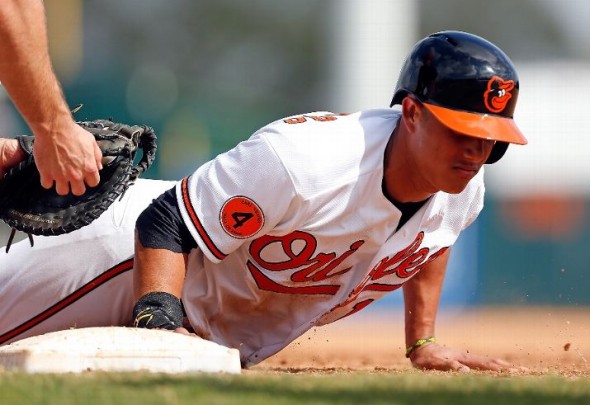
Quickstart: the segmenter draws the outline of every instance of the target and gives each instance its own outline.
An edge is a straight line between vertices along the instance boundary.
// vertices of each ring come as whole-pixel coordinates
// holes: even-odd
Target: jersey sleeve
[[[475,188],[471,204],[467,212],[468,212],[465,223],[463,227],[463,230],[470,226],[477,218],[483,209],[484,205],[485,185],[483,179],[483,173],[484,169],[482,168],[474,180]]]
[[[268,233],[290,212],[297,209],[298,203],[291,178],[283,164],[266,138],[274,134],[259,132],[229,151],[218,156],[200,167],[190,176],[183,179],[177,186],[177,197],[182,217],[190,232],[209,259],[215,262],[219,262],[247,241]]]

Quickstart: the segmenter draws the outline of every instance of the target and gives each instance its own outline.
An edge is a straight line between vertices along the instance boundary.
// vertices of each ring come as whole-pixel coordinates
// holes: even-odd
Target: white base
[[[93,327],[54,332],[28,338],[0,347],[0,369],[33,373],[77,373],[91,371],[126,372],[181,373],[203,372],[210,373],[220,372],[237,374],[241,372],[239,353],[237,349],[233,349],[196,337],[168,331],[118,327]]]

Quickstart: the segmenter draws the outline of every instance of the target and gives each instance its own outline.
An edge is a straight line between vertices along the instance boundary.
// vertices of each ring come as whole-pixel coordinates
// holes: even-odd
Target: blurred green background
[[[147,178],[178,179],[193,172],[199,165],[240,142],[264,124],[287,115],[317,110],[344,111],[388,105],[403,58],[418,39],[443,28],[470,31],[496,43],[513,59],[521,75],[521,97],[515,117],[531,141],[527,147],[511,147],[503,160],[486,171],[489,183],[484,213],[461,238],[453,254],[443,295],[444,305],[590,305],[590,223],[588,218],[590,181],[586,146],[590,139],[586,95],[590,90],[590,2],[583,0],[370,0],[299,0],[295,2],[276,0],[46,0],[52,59],[70,105],[85,104],[75,117],[80,120],[110,117],[116,121],[151,125],[159,136],[159,152],[156,163],[147,174]],[[0,131],[5,137],[29,132],[5,95],[0,92]],[[387,305],[401,302],[400,292],[384,300]]]

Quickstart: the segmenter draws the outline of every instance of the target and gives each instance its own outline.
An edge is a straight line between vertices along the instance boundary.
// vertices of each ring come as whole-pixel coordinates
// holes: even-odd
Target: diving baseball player
[[[392,102],[397,108],[367,110],[350,114],[319,112],[292,116],[267,125],[239,145],[198,168],[192,175],[175,183],[142,179],[96,221],[76,232],[57,237],[37,238],[35,248],[19,242],[0,258],[0,344],[49,331],[72,327],[119,325],[168,329],[196,335],[239,350],[244,367],[252,366],[273,355],[314,326],[323,325],[350,315],[403,286],[405,306],[407,355],[417,368],[450,370],[484,369],[499,370],[510,366],[507,362],[444,347],[435,341],[435,319],[448,256],[459,234],[476,219],[484,204],[483,164],[499,161],[509,143],[527,144],[512,118],[518,92],[518,78],[514,66],[500,49],[483,39],[465,32],[447,31],[431,35],[417,43],[403,67]]]

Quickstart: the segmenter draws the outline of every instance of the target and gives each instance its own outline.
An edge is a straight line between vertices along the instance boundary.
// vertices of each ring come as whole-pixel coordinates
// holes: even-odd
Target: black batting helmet
[[[497,141],[486,163],[494,163],[504,155],[509,143],[526,145],[527,141],[512,119],[518,95],[519,81],[515,67],[506,54],[491,42],[472,34],[458,31],[443,31],[431,35],[423,39],[416,44],[402,67],[391,105],[400,104],[408,94],[412,94],[426,106],[443,124],[457,132],[469,136]]]

